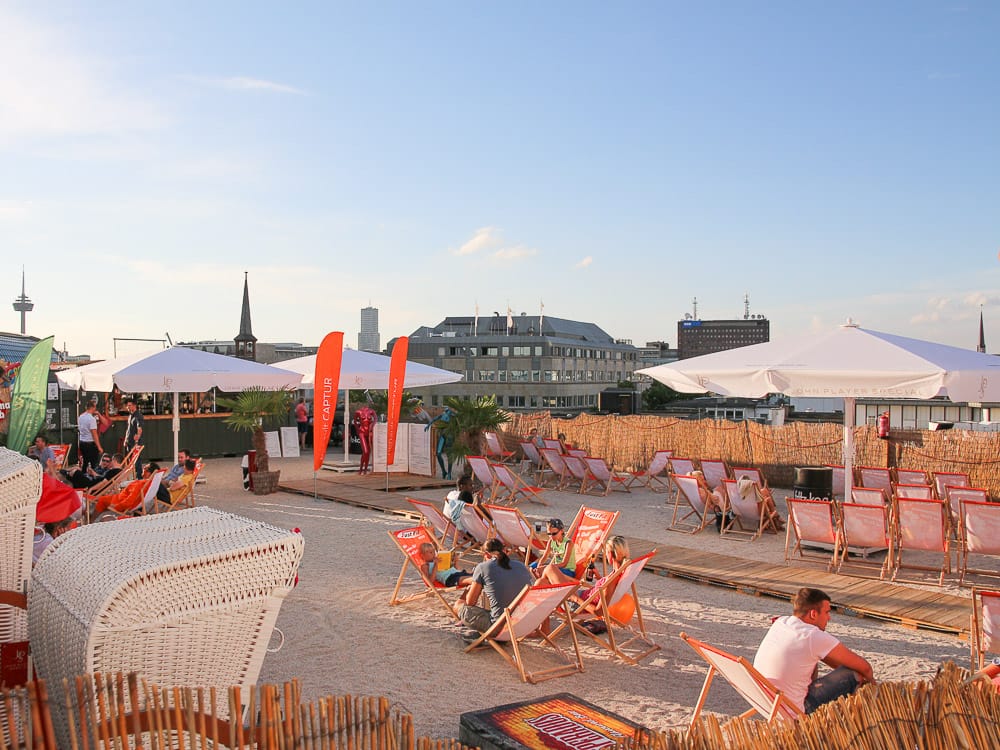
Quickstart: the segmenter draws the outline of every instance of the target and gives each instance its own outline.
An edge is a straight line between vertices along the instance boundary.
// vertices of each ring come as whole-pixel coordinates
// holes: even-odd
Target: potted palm
[[[256,453],[256,471],[251,475],[255,494],[269,494],[276,491],[281,470],[270,472],[264,429],[266,425],[278,424],[286,417],[292,403],[293,395],[292,391],[268,390],[256,387],[243,390],[234,398],[218,397],[217,405],[232,412],[223,420],[226,424],[238,431],[251,432],[253,449]]]
[[[482,443],[484,431],[495,431],[502,425],[510,421],[510,415],[499,407],[495,395],[490,395],[471,400],[449,397],[445,399],[445,404],[452,412],[450,419],[436,422],[439,431],[445,437],[447,455],[452,459],[462,459],[469,455],[483,455]]]

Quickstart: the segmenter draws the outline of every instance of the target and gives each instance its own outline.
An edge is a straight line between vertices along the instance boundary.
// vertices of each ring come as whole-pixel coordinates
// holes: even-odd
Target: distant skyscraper
[[[358,350],[378,353],[381,351],[380,344],[380,336],[378,326],[378,309],[370,306],[361,309],[360,326],[360,331],[358,335]]]

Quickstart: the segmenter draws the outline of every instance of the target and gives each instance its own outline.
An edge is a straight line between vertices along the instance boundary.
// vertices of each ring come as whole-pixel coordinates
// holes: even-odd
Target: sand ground
[[[386,532],[413,524],[405,519],[306,496],[282,493],[261,497],[242,491],[239,459],[208,459],[204,474],[208,481],[197,489],[198,502],[286,528],[300,527],[306,541],[299,582],[284,604],[277,623],[285,638],[281,650],[266,657],[260,678],[263,683],[299,678],[307,699],[329,694],[384,695],[399,709],[413,714],[418,735],[458,737],[460,713],[567,691],[655,730],[683,727],[689,718],[708,668],[678,636],[680,631],[751,659],[773,615],[789,613],[788,602],[646,573],[639,576],[638,591],[648,631],[663,649],[636,666],[628,666],[581,640],[585,672],[535,685],[522,683],[514,670],[489,648],[465,655],[459,629],[440,604],[430,599],[392,607],[387,604],[403,559]],[[529,503],[520,507],[529,518],[562,517],[568,524],[581,504],[622,511],[615,532],[673,545],[692,545],[705,550],[746,557],[747,561],[783,562],[784,538],[768,535],[753,543],[718,537],[712,528],[693,536],[667,531],[668,511],[663,494],[641,491],[598,498],[548,491],[549,508]],[[828,629],[871,662],[879,680],[930,678],[945,659],[968,666],[969,645],[956,637],[837,614]],[[713,685],[706,709],[731,716],[746,708],[737,694],[719,679]],[[312,478],[311,458],[271,459],[286,479]],[[412,494],[442,502],[444,490]],[[945,590],[962,595],[960,588],[946,584]]]

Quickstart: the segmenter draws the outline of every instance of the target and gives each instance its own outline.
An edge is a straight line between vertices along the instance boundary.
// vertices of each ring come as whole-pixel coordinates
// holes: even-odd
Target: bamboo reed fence
[[[229,711],[225,717],[216,716],[216,689],[152,686],[136,673],[110,675],[94,674],[63,681],[59,696],[49,696],[45,681],[34,681],[21,688],[0,692],[0,750],[108,750],[131,747],[151,750],[224,748],[249,750],[473,750],[453,739],[416,738],[412,715],[392,709],[386,697],[329,696],[303,703],[297,680],[278,685],[265,685],[242,692],[238,686],[228,689]],[[53,700],[63,700],[67,726],[54,726],[50,709]],[[246,725],[240,716],[252,717],[252,722]]]
[[[644,470],[657,450],[672,449],[679,457],[721,459],[733,466],[755,466],[761,469],[771,485],[792,487],[795,466],[842,465],[843,424],[830,423],[790,422],[778,428],[749,421],[688,420],[651,415],[580,415],[572,419],[555,419],[547,412],[512,414],[503,434],[507,449],[517,448],[517,441],[534,427],[543,438],[565,433],[567,441],[603,458],[620,470]],[[880,440],[873,426],[859,426],[854,429],[855,451],[853,465],[969,473],[971,486],[984,488],[991,497],[1000,499],[1000,433],[974,432],[963,430],[939,431],[905,430],[889,440]]]

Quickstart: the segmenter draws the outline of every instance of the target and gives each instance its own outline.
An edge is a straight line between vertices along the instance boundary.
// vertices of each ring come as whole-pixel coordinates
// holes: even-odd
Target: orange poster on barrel
[[[326,335],[317,353],[314,380],[314,397],[313,446],[314,472],[319,470],[324,460],[335,416],[343,349],[343,332],[331,332]]]
[[[405,376],[408,350],[408,337],[404,336],[397,339],[392,351],[390,367],[388,390],[387,439],[387,450],[386,467],[392,466],[395,459],[395,448]]]

